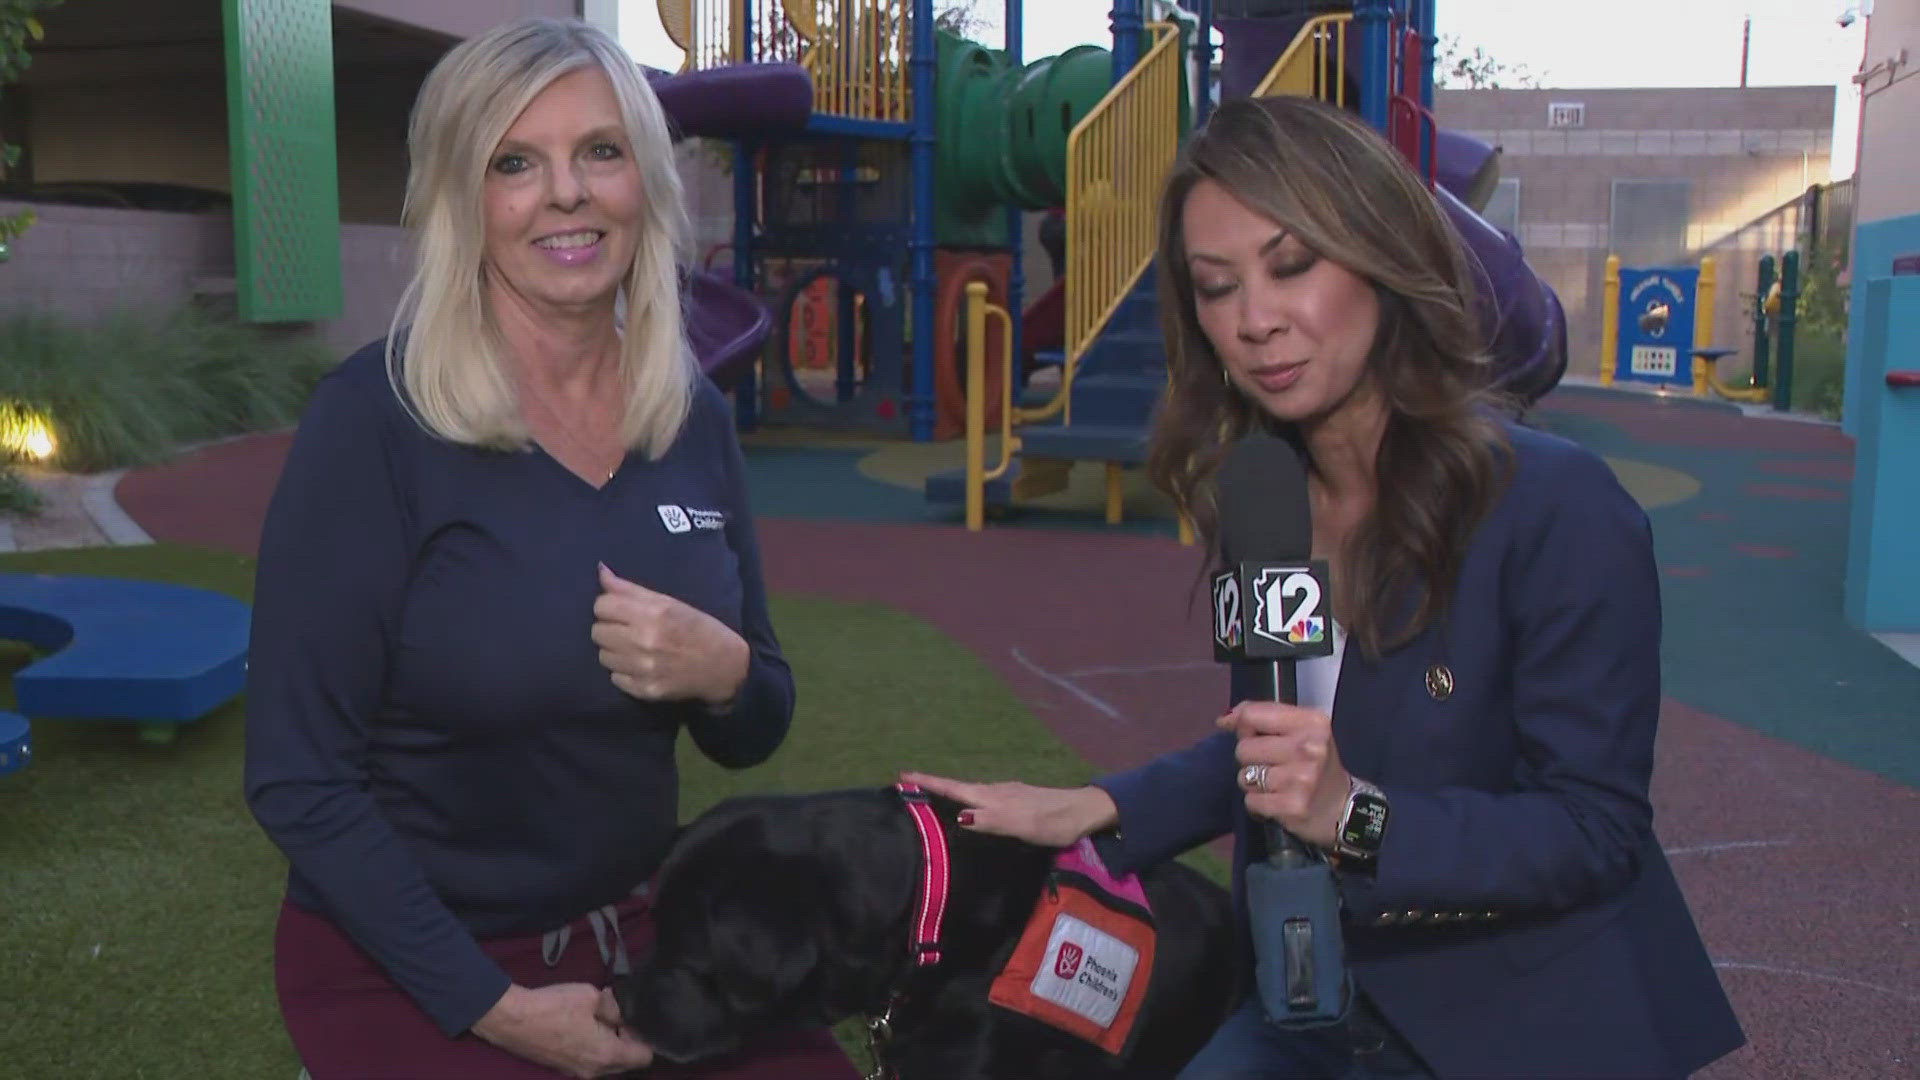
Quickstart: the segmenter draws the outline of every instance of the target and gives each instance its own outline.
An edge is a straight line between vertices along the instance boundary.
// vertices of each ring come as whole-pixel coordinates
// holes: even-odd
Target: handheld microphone
[[[1217,473],[1218,509],[1224,568],[1213,577],[1215,659],[1256,665],[1260,680],[1250,698],[1298,704],[1296,664],[1300,658],[1333,654],[1327,564],[1312,559],[1311,513],[1304,461],[1291,445],[1270,433],[1254,432],[1232,447]],[[1329,866],[1312,848],[1269,819],[1263,820],[1267,860],[1248,863],[1246,878],[1259,993],[1268,1020],[1281,1026],[1314,1026],[1344,1019],[1349,996],[1340,923],[1340,900]]]

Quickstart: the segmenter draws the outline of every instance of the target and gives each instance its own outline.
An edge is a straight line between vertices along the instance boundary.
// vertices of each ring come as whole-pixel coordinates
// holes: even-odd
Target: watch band
[[[1372,783],[1350,776],[1349,792],[1336,829],[1332,852],[1341,868],[1369,872],[1375,868],[1384,839],[1388,818],[1388,801],[1383,791]]]

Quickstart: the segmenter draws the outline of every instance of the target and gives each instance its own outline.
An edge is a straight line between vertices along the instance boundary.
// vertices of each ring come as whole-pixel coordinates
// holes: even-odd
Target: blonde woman
[[[385,1077],[521,1080],[612,1075],[651,1065],[652,1051],[624,1029],[604,987],[649,936],[644,884],[667,848],[677,820],[676,740],[683,727],[711,759],[737,769],[766,760],[788,732],[795,691],[767,612],[759,559],[727,404],[696,369],[683,335],[677,265],[685,214],[663,111],[635,65],[609,36],[581,22],[537,19],[506,25],[454,47],[428,77],[414,109],[405,220],[417,237],[417,267],[388,338],[351,356],[316,389],[285,467],[262,533],[249,678],[245,794],[254,815],[291,864],[276,935],[276,979],[284,1022],[313,1080]],[[737,1063],[696,1073],[660,1066],[647,1076],[852,1077],[854,1071],[824,1031],[773,1036]]]

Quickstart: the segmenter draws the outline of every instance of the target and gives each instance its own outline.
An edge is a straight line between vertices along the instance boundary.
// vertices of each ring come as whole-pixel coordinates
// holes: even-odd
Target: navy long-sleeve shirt
[[[739,451],[724,398],[702,379],[686,427],[660,461],[631,453],[611,482],[596,490],[540,449],[498,452],[438,440],[410,417],[391,387],[378,343],[356,352],[319,383],[300,425],[265,521],[258,566],[247,694],[246,797],[257,820],[290,860],[289,900],[335,919],[450,1036],[466,1030],[504,994],[511,981],[475,938],[543,932],[628,894],[663,858],[677,820],[676,736],[684,725],[706,755],[731,768],[764,761],[785,737],[794,702],[793,682],[770,623]],[[739,632],[752,648],[749,674],[731,708],[718,714],[699,702],[643,703],[614,687],[590,636],[601,561],[622,577],[705,610]]]

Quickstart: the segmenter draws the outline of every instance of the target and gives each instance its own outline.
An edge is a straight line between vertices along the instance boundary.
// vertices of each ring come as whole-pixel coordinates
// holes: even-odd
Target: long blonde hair
[[[388,375],[413,416],[434,435],[457,443],[506,449],[526,447],[531,437],[519,412],[514,375],[484,295],[482,262],[483,234],[482,188],[492,151],[531,100],[561,75],[592,65],[604,72],[613,87],[645,195],[646,219],[621,291],[626,314],[619,364],[628,396],[622,424],[623,443],[657,458],[673,444],[688,416],[697,369],[683,326],[679,266],[690,227],[666,118],[657,98],[629,55],[607,33],[583,21],[537,17],[510,22],[456,45],[432,69],[415,102],[408,133],[411,164],[402,218],[416,239],[414,272],[396,310],[387,343]]]
[[[1380,319],[1367,370],[1387,403],[1388,420],[1376,461],[1376,505],[1348,540],[1341,601],[1349,631],[1367,655],[1376,656],[1409,638],[1444,610],[1474,528],[1505,481],[1508,448],[1492,415],[1510,409],[1489,388],[1489,363],[1472,304],[1473,279],[1462,243],[1424,183],[1391,144],[1356,117],[1310,98],[1280,97],[1224,103],[1187,144],[1162,193],[1157,264],[1169,381],[1148,450],[1147,474],[1190,517],[1211,551],[1217,534],[1214,476],[1228,446],[1250,430],[1263,426],[1299,444],[1298,432],[1276,422],[1223,382],[1221,364],[1199,322],[1184,240],[1184,213],[1193,188],[1208,179],[1291,231],[1311,250],[1367,280],[1380,300]]]

